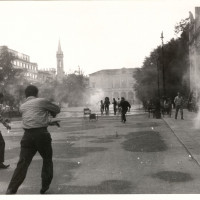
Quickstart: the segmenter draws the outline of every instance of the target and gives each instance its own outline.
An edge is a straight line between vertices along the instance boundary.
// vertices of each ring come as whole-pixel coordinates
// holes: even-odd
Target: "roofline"
[[[115,69],[105,69],[94,72],[88,75],[91,75],[102,72],[107,72],[105,71],[109,72],[107,71],[113,71],[117,70],[118,71],[123,69],[130,70],[136,70],[139,68],[119,68]]]

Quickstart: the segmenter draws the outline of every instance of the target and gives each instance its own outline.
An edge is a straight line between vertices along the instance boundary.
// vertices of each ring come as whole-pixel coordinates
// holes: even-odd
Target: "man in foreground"
[[[0,169],[6,169],[11,165],[5,165],[4,163],[5,147],[5,142],[1,133],[1,130],[0,132]],[[8,125],[7,121],[8,123],[8,121],[1,116],[1,108],[0,110],[0,121],[8,130],[12,128]],[[0,93],[0,104],[4,103],[3,102],[3,99],[4,97],[2,93]]]
[[[124,124],[126,121],[126,115],[127,111],[130,111],[131,106],[129,102],[124,99],[126,98],[122,97],[121,100],[120,104],[119,105],[120,109],[121,107],[121,120]]]
[[[24,180],[26,176],[28,168],[33,158],[37,151],[39,152],[43,160],[43,164],[41,176],[42,180],[42,187],[39,193],[44,194],[48,190],[53,177],[53,172],[52,151],[51,138],[50,134],[47,129],[49,122],[49,114],[55,117],[60,111],[60,107],[43,98],[38,98],[38,88],[33,85],[29,85],[25,90],[26,101],[21,105],[20,110],[22,114],[22,118],[23,124],[24,134],[21,141],[21,148],[20,157],[18,163],[11,180],[7,190],[6,194],[15,194],[20,186]]]

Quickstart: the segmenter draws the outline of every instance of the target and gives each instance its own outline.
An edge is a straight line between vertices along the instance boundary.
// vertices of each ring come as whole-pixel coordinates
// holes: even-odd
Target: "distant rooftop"
[[[89,74],[89,76],[100,74],[109,74],[113,75],[120,74],[131,73],[135,72],[138,68],[123,68],[119,69],[106,69],[102,70]]]

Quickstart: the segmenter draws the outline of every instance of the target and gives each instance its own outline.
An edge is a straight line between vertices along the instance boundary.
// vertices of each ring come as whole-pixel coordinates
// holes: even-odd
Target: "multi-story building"
[[[194,93],[195,97],[198,97],[200,94],[200,7],[195,7],[195,19],[190,11],[190,15],[189,17],[190,21],[189,28],[189,51],[190,69],[190,91]]]
[[[133,88],[135,83],[135,81],[133,77],[133,75],[136,70],[136,68],[124,68],[120,69],[110,69],[98,71],[89,75],[89,83],[91,95],[96,96],[96,97],[98,101],[102,100],[106,97],[110,97],[111,102],[113,98],[117,99],[118,98],[125,97],[132,105],[135,101],[135,93]]]
[[[56,76],[56,69],[54,68],[50,68],[48,69],[38,70],[38,82],[43,83],[47,81],[51,82],[51,81],[55,80]]]
[[[30,57],[27,55],[8,48],[9,47],[4,46],[0,46],[0,52],[3,48],[7,48],[7,51],[11,53],[12,53],[15,58],[15,60],[13,62],[13,67],[15,68],[26,69],[24,74],[26,78],[29,82],[37,82],[38,71],[38,67],[37,63],[30,62]]]

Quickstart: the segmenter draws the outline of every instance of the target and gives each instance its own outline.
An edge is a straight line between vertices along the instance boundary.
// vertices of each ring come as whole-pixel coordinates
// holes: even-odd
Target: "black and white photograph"
[[[117,199],[190,198],[199,198],[200,190],[200,2],[193,0],[99,0],[27,1],[0,1],[0,188],[0,197],[11,199],[23,199],[27,195],[35,199],[44,197],[58,199],[108,198]]]

